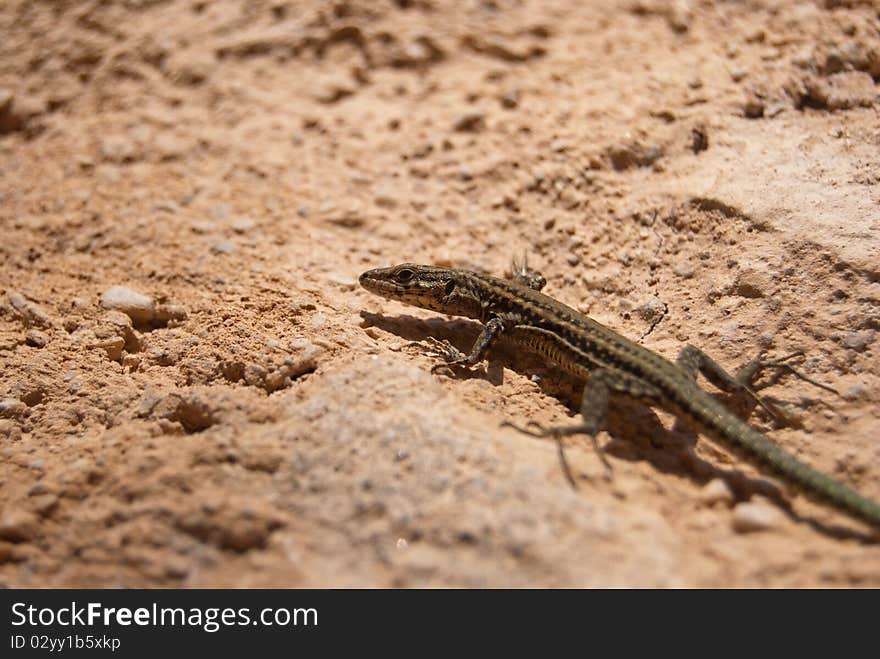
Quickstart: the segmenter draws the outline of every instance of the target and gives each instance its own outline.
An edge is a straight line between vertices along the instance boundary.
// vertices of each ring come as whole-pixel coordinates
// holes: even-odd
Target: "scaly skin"
[[[659,407],[693,423],[696,428],[739,456],[795,486],[802,494],[834,507],[880,530],[880,506],[843,484],[805,464],[738,418],[696,384],[697,372],[701,372],[716,385],[729,392],[747,391],[766,407],[750,388],[748,381],[763,367],[780,365],[806,380],[782,361],[752,363],[735,379],[697,348],[686,346],[676,364],[540,292],[545,280],[523,268],[511,281],[467,271],[408,263],[364,272],[359,279],[364,288],[384,297],[449,315],[465,316],[481,321],[485,326],[468,357],[447,345],[443,349],[449,364],[473,365],[482,359],[487,349],[502,335],[538,353],[573,374],[586,380],[581,413],[584,423],[573,427],[541,429],[540,436],[559,436],[585,432],[594,439],[604,422],[609,395],[621,395]]]

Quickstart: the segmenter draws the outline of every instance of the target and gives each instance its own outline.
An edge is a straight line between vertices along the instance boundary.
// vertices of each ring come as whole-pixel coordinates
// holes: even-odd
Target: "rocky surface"
[[[545,291],[671,358],[689,341],[732,369],[764,350],[771,356],[805,349],[804,372],[842,392],[838,398],[791,377],[764,390],[786,412],[787,428],[755,410],[750,421],[799,457],[880,500],[880,159],[880,34],[873,4],[790,0],[742,2],[670,1],[381,2],[5,2],[0,13],[0,586],[880,586],[880,554],[862,525],[795,495],[659,412],[616,405],[601,439],[613,468],[609,475],[584,437],[567,440],[566,453],[579,487],[571,489],[559,468],[556,445],[499,426],[503,420],[561,423],[577,409],[578,385],[539,361],[503,348],[473,373],[429,374],[432,356],[409,343],[434,336],[468,348],[476,325],[380,300],[357,288],[357,275],[367,268],[410,260],[503,273],[522,251],[549,281]]]

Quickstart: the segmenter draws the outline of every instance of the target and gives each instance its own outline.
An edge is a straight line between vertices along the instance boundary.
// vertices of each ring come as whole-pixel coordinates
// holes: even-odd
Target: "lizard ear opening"
[[[452,294],[455,288],[455,281],[451,280],[447,282],[447,283],[444,290],[445,295],[448,296]]]

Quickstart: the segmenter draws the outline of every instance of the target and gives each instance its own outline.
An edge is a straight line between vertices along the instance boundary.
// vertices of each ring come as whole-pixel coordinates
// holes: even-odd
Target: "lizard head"
[[[406,263],[391,267],[374,269],[363,273],[359,279],[360,284],[367,290],[380,296],[407,304],[448,314],[480,318],[480,301],[468,291],[465,280],[461,271],[438,267]]]

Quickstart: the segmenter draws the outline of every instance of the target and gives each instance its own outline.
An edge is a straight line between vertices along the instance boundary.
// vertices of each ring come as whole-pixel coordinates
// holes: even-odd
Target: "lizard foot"
[[[444,360],[432,366],[430,370],[432,374],[438,369],[451,366],[469,364],[467,356],[456,348],[446,340],[440,340],[433,337],[428,337],[424,342],[411,342],[406,345],[416,347],[424,350],[434,356]]]
[[[797,351],[785,356],[770,360],[762,360],[760,357],[747,364],[738,371],[735,377],[736,382],[759,404],[774,418],[788,425],[799,426],[797,418],[778,404],[766,402],[752,387],[752,382],[758,373],[766,369],[781,369],[812,385],[837,395],[840,395],[836,390],[829,386],[818,382],[806,376],[793,367],[789,362],[794,359],[804,357],[805,353],[801,351]]]
[[[592,428],[583,424],[571,426],[558,426],[550,427],[544,426],[530,419],[524,428],[508,421],[501,422],[502,427],[510,427],[522,433],[538,438],[552,438],[556,440],[564,464],[564,456],[561,439],[564,437],[576,434],[585,434],[589,436],[593,445],[594,449],[610,476],[613,469],[605,454],[604,450],[599,443],[597,437],[597,432]],[[572,483],[569,472],[567,476]]]

